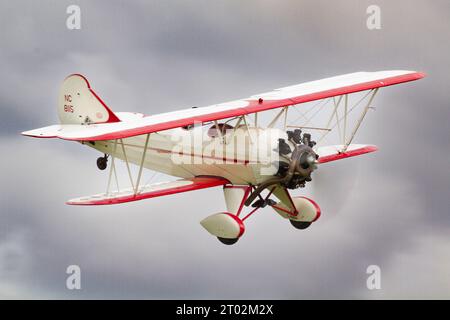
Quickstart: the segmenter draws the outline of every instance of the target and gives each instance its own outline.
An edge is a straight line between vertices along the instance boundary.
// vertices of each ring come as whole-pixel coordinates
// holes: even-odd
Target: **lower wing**
[[[137,193],[133,188],[129,188],[118,191],[87,196],[69,200],[66,204],[73,205],[104,205],[124,203],[134,201],[150,198],[179,193],[218,186],[228,184],[229,181],[220,177],[196,177],[191,179],[183,179],[167,182],[156,183],[148,186],[140,186]]]

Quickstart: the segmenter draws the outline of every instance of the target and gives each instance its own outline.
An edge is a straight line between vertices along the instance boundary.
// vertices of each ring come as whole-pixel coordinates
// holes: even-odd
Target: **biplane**
[[[104,170],[110,165],[106,192],[77,198],[67,201],[68,205],[104,205],[117,204],[212,187],[222,186],[227,209],[209,216],[200,222],[205,229],[223,243],[228,245],[236,243],[244,233],[247,220],[259,209],[269,207],[298,229],[306,229],[321,216],[320,206],[308,197],[291,195],[291,191],[305,186],[319,167],[327,163],[376,151],[377,147],[373,145],[352,143],[367,113],[373,108],[374,98],[380,88],[421,79],[425,74],[413,71],[393,70],[373,72],[357,72],[285,87],[233,101],[204,107],[194,107],[182,110],[153,115],[129,112],[113,112],[94,91],[86,78],[79,74],[72,74],[64,80],[59,93],[57,108],[60,124],[23,132],[25,136],[40,138],[56,138],[77,142],[97,150],[102,154],[97,160],[98,169]],[[171,181],[148,184],[140,183],[144,168],[179,178]],[[120,159],[128,183],[126,187],[119,187],[116,165]]]

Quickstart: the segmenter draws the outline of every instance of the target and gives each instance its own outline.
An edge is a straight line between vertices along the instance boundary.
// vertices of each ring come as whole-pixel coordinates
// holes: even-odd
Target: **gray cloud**
[[[45,2],[19,1],[0,3],[0,64],[4,79],[0,88],[2,156],[1,160],[0,271],[0,297],[5,298],[430,298],[449,298],[448,250],[449,212],[449,131],[447,122],[450,117],[448,85],[450,10],[447,1],[378,2],[382,10],[382,30],[369,32],[365,27],[367,1],[310,1],[194,1],[125,2],[117,1],[78,1],[82,10],[82,31],[70,31],[65,28],[65,8],[74,1]],[[138,111],[150,114],[196,105],[200,106],[230,100],[274,88],[342,73],[390,68],[423,70],[429,75],[425,80],[382,90],[376,101],[377,110],[370,114],[357,140],[380,145],[380,151],[375,154],[322,166],[305,192],[314,196],[323,209],[323,217],[310,229],[300,233],[267,208],[250,220],[244,238],[233,248],[221,246],[197,224],[204,216],[225,209],[220,188],[110,207],[80,208],[63,205],[66,199],[103,190],[107,178],[95,168],[96,153],[77,144],[60,141],[36,141],[17,136],[18,132],[56,122],[56,98],[60,81],[68,74],[75,72],[86,74],[97,93],[116,111]],[[82,291],[74,292],[65,289],[65,269],[71,263],[82,267]],[[382,269],[382,291],[366,290],[366,266],[377,263]]]

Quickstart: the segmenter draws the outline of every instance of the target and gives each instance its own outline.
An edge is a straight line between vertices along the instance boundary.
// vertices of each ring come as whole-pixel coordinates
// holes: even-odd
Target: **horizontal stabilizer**
[[[319,156],[318,163],[324,163],[356,156],[377,151],[379,149],[374,145],[352,144],[343,152],[344,145],[337,145],[320,147],[315,151]]]
[[[66,203],[70,205],[104,205],[124,203],[134,201],[150,198],[179,193],[218,186],[228,184],[229,181],[220,177],[196,177],[192,179],[183,179],[167,182],[156,183],[148,186],[140,186],[136,195],[132,188],[128,188],[120,191],[109,192],[108,194],[104,193],[72,199]]]
[[[33,137],[38,138],[56,138],[60,132],[68,132],[72,129],[73,130],[87,130],[84,128],[89,128],[89,126],[73,124],[62,124],[60,125],[53,125],[22,132],[21,134],[25,136]]]

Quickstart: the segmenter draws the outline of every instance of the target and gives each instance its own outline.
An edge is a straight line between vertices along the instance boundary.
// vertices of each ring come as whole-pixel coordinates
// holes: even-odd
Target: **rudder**
[[[79,74],[72,74],[64,80],[60,89],[58,100],[58,114],[61,124],[83,124],[98,123],[119,122],[119,119],[96,94],[90,87],[88,80],[83,76]]]

